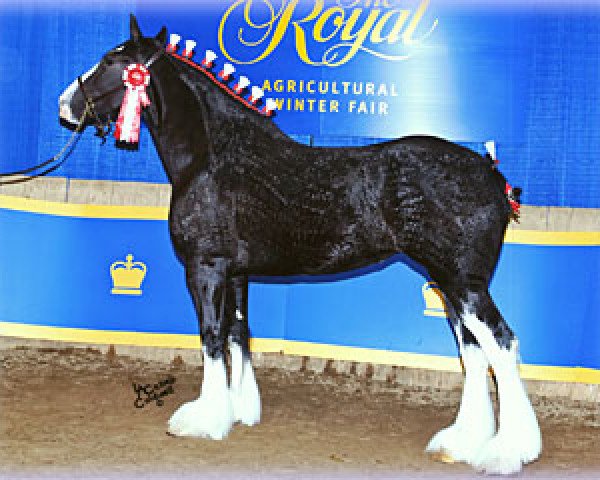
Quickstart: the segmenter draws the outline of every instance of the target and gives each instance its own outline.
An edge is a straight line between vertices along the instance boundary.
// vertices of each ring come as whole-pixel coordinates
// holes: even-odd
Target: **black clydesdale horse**
[[[491,473],[512,473],[541,455],[541,438],[538,422],[517,371],[517,340],[487,291],[512,211],[505,190],[506,181],[488,156],[483,157],[461,146],[433,137],[409,137],[362,148],[312,148],[293,142],[270,120],[217,86],[208,76],[165,51],[166,33],[164,27],[156,37],[143,37],[133,16],[130,39],[106,53],[99,63],[70,86],[60,97],[60,118],[74,128],[83,115],[84,126],[115,120],[124,95],[122,72],[132,64],[145,64],[151,78],[147,91],[150,104],[141,112],[173,188],[168,225],[174,247],[185,267],[187,283],[197,311],[203,345],[204,373],[200,398],[181,406],[169,420],[168,431],[174,435],[223,439],[237,420],[249,426],[260,421],[260,399],[248,348],[247,297],[249,275],[324,274],[345,271],[385,260],[400,251],[424,267],[445,295],[466,372],[462,402],[455,422],[435,435],[426,448]],[[494,370],[500,406],[498,430],[486,381],[489,365]],[[232,369],[229,383],[224,362],[227,347],[231,354]]]

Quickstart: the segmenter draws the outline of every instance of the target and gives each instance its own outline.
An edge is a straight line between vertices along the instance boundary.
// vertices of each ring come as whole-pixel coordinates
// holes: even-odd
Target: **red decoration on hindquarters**
[[[123,79],[126,89],[116,124],[115,137],[119,141],[136,144],[139,140],[141,109],[150,104],[145,88],[149,85],[150,75],[146,67],[141,64],[131,64],[123,71]]]
[[[514,214],[518,217],[520,214],[520,204],[516,199],[513,193],[513,189],[511,185],[507,182],[505,186],[505,193],[508,199],[510,205]]]

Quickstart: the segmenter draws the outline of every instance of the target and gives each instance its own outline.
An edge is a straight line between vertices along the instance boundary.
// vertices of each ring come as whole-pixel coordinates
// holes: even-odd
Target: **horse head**
[[[62,125],[68,128],[83,130],[86,126],[94,125],[97,129],[97,134],[103,137],[107,136],[109,124],[116,121],[126,90],[123,78],[124,73],[131,65],[141,65],[147,67],[156,60],[164,50],[164,46],[166,39],[166,30],[164,26],[155,37],[143,37],[135,18],[132,14],[130,20],[130,38],[126,41],[107,52],[95,66],[72,82],[59,98],[59,118]]]

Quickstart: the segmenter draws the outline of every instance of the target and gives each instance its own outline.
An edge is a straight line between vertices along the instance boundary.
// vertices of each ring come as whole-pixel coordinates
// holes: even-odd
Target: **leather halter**
[[[95,106],[95,102],[106,96],[113,93],[122,87],[120,86],[91,99],[86,92],[80,75],[77,78],[79,88],[84,98],[86,108],[90,114],[94,117],[94,126],[96,129],[96,135],[102,139],[102,143],[104,144],[108,135],[109,135],[112,128],[110,119],[103,122],[96,110]]]
[[[93,117],[94,122],[94,126],[96,129],[96,135],[102,139],[102,144],[104,144],[107,136],[111,133],[113,123],[109,118],[105,121],[102,120],[95,107],[95,102],[123,88],[122,84],[116,87],[95,97],[91,98],[88,95],[85,89],[81,75],[77,77],[79,89],[84,97],[86,108]],[[162,49],[159,49],[143,64],[148,68],[164,53]]]
[[[29,181],[35,178],[47,175],[62,166],[75,146],[84,127],[84,123],[88,115],[94,116],[94,125],[96,129],[96,135],[102,138],[102,144],[106,142],[106,137],[110,134],[112,127],[112,123],[110,118],[103,122],[95,107],[95,102],[123,88],[124,86],[120,85],[109,91],[92,98],[89,97],[85,89],[81,76],[77,77],[78,84],[85,101],[85,106],[76,128],[67,142],[58,153],[49,159],[34,166],[19,170],[0,173],[0,185],[15,184]],[[148,68],[163,55],[164,51],[159,48],[144,64]],[[30,174],[33,174],[27,177],[3,179],[6,177],[12,177]],[[45,170],[35,173],[34,172],[45,167]]]

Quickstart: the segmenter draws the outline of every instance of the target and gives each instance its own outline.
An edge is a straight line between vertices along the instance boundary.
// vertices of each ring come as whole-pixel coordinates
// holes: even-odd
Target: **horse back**
[[[502,223],[503,196],[497,179],[482,157],[467,149],[434,137],[409,137],[361,148],[312,148],[290,142],[276,145],[262,145],[257,138],[251,147],[233,149],[210,171],[198,175],[182,195],[174,196],[171,219],[175,249],[214,256],[228,256],[241,272],[272,275],[332,273],[367,265],[401,252],[417,257],[431,257],[429,249],[444,253],[434,245],[453,247],[459,238],[465,238],[465,230],[479,228],[468,220],[486,209]]]

